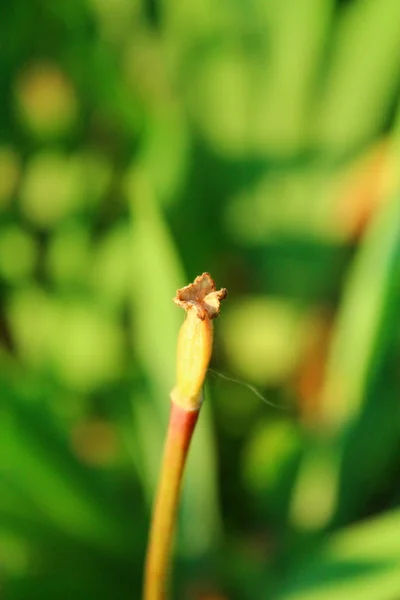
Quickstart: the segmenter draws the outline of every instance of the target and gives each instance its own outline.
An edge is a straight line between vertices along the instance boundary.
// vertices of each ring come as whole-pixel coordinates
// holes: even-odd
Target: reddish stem
[[[168,574],[169,561],[173,539],[175,521],[178,508],[182,477],[192,435],[198,418],[199,410],[188,411],[172,401],[167,437],[165,445],[158,489],[157,493],[149,539],[145,573],[144,600],[164,600]]]

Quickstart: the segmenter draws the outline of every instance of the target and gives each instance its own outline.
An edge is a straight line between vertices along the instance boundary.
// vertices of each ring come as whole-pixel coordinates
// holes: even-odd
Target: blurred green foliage
[[[400,197],[399,193],[400,141],[400,3],[396,0],[252,0],[246,3],[166,0],[15,0],[0,6],[0,104],[0,580],[3,600],[140,598],[147,530],[174,378],[176,337],[183,316],[170,300],[177,289],[206,269],[230,294],[216,325],[215,354],[199,426],[189,460],[180,517],[171,599],[394,600],[400,596],[400,418]]]

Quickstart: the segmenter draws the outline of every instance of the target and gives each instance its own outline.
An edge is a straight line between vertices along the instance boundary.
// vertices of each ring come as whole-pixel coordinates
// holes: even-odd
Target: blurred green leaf
[[[120,553],[129,546],[126,527],[119,519],[120,515],[112,511],[112,500],[105,488],[94,472],[84,468],[73,455],[69,449],[65,435],[47,411],[31,398],[23,400],[7,387],[3,378],[2,391],[1,416],[2,427],[0,471],[1,496],[7,501],[7,485],[21,493],[21,508],[25,514],[24,506],[31,506],[40,519],[44,516],[59,529],[73,534],[76,538],[99,546],[113,552]],[[5,507],[8,512],[19,505],[7,503]]]
[[[303,558],[297,569],[289,575],[283,592],[278,593],[277,600],[336,600],[340,598],[350,598],[354,600],[391,600],[396,597],[400,588],[400,572],[399,568],[400,540],[398,533],[400,526],[400,511],[394,511],[330,536],[328,540],[306,558]]]
[[[168,229],[154,197],[146,167],[138,166],[130,173],[129,194],[132,216],[133,302],[134,329],[133,333],[139,358],[148,379],[150,392],[154,401],[154,409],[147,409],[145,413],[149,425],[141,435],[147,446],[143,451],[150,457],[157,456],[156,464],[150,466],[150,461],[145,461],[151,469],[153,487],[157,476],[169,408],[169,395],[174,385],[177,335],[184,317],[172,302],[172,297],[184,280],[178,256]],[[200,554],[210,548],[215,542],[216,533],[220,527],[216,498],[215,463],[210,427],[210,418],[206,404],[203,409],[189,457],[182,507],[182,537],[185,541],[185,554]],[[141,417],[136,423],[146,427]],[[152,437],[148,437],[148,431],[154,431]]]
[[[396,196],[384,204],[373,220],[349,273],[341,309],[339,313],[322,396],[323,418],[329,428],[338,430],[355,419],[362,409],[362,404],[366,396],[368,382],[375,376],[380,364],[382,349],[380,345],[390,331],[391,325],[387,318],[397,319],[397,315],[393,312],[393,302],[395,291],[393,285],[400,255],[400,201]]]
[[[354,467],[361,457],[373,481],[386,464],[384,457],[388,453],[380,453],[381,462],[375,453],[381,449],[371,442],[371,431],[380,431],[385,443],[390,444],[389,456],[396,446],[395,408],[386,396],[375,396],[375,403],[386,398],[386,403],[377,405],[384,418],[375,415],[369,427],[362,421],[367,435],[364,444],[367,453],[356,454],[360,432],[356,427],[365,414],[369,387],[378,375],[394,323],[398,322],[395,291],[393,283],[397,276],[400,254],[400,201],[395,197],[383,205],[372,223],[349,274],[341,309],[338,316],[321,397],[321,420],[325,439],[316,438],[309,448],[299,475],[299,480],[293,497],[292,517],[298,526],[311,526],[304,522],[300,525],[300,515],[309,515],[309,506],[320,504],[321,496],[328,499],[323,518],[315,522],[315,527],[324,527],[333,517],[335,510],[342,512],[341,502],[346,498],[347,511],[354,513],[354,504],[348,500],[356,493],[360,482],[354,475],[341,481],[340,472],[346,469],[346,461],[350,460]],[[330,474],[329,479],[313,476],[311,481],[309,474],[316,455],[320,455],[324,462],[323,471]],[[341,485],[345,485],[344,496],[340,495]],[[371,282],[371,272],[374,276],[373,286]],[[374,473],[370,472],[374,463]]]
[[[398,65],[400,57],[400,43],[398,33],[398,25],[400,17],[400,4],[395,0],[383,0],[379,2],[372,0],[357,0],[344,7],[335,35],[332,60],[326,83],[318,102],[319,110],[312,125],[313,134],[317,141],[328,150],[343,154],[353,150],[376,134],[384,121],[387,110],[394,100],[398,86]]]

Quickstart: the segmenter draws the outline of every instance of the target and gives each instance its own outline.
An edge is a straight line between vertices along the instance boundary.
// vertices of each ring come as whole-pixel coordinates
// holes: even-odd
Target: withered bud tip
[[[217,292],[215,283],[209,274],[206,272],[194,279],[194,282],[178,290],[175,298],[173,299],[176,304],[187,311],[191,308],[195,309],[198,317],[203,320],[207,317],[212,320],[219,315],[220,309],[220,302],[227,297],[227,291],[224,287]]]

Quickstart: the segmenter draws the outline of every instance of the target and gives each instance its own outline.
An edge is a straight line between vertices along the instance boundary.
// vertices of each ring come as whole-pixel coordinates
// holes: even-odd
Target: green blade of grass
[[[396,510],[333,535],[312,555],[298,565],[288,577],[284,592],[278,594],[278,600],[335,600],[342,598],[357,600],[388,600],[396,597],[400,588],[400,571],[399,566],[400,538],[398,534],[400,527],[400,511]]]
[[[374,220],[359,251],[348,279],[342,305],[337,322],[324,388],[322,394],[322,407],[323,419],[332,429],[341,429],[350,421],[357,417],[361,409],[368,381],[377,367],[379,343],[381,339],[386,312],[390,310],[393,291],[393,279],[400,255],[400,202],[397,196],[385,205]]]
[[[398,34],[400,23],[400,3],[396,0],[383,0],[379,2],[372,0],[359,0],[350,4],[345,8],[337,30],[332,62],[326,85],[318,102],[319,110],[313,126],[315,136],[320,144],[338,152],[345,152],[353,149],[377,133],[384,123],[388,109],[393,101],[398,87],[398,66],[400,58],[400,38]]]
[[[286,0],[278,3],[268,3],[267,8],[260,5],[254,15],[254,30],[261,17],[265,19],[264,38],[268,39],[265,49],[265,56],[259,58],[259,65],[255,73],[253,66],[253,88],[250,102],[252,131],[254,138],[268,147],[269,151],[279,152],[296,151],[304,144],[310,117],[310,102],[316,82],[332,16],[333,6],[332,0],[302,0],[296,1]],[[260,137],[260,130],[264,141]]]
[[[185,281],[182,268],[170,233],[156,202],[144,167],[138,167],[133,173],[129,192],[132,218],[132,247],[134,282],[133,294],[134,340],[139,360],[148,380],[149,390],[154,401],[153,405],[149,404],[136,421],[136,427],[142,426],[139,434],[146,447],[142,449],[146,456],[147,464],[151,471],[149,496],[153,492],[162,453],[162,444],[170,406],[169,395],[175,379],[176,349],[177,333],[184,317],[171,300],[175,292]],[[201,414],[200,425],[195,435],[188,462],[186,482],[182,500],[182,538],[186,554],[204,552],[215,543],[216,533],[220,528],[216,497],[215,461],[210,427],[209,414],[206,408]],[[198,548],[194,546],[193,540],[197,540]],[[147,435],[152,430],[152,437]]]
[[[357,499],[364,502],[357,487],[357,477],[342,480],[341,476],[354,461],[362,447],[358,442],[361,433],[370,437],[371,418],[376,421],[372,431],[378,434],[379,430],[391,446],[396,435],[386,430],[388,424],[385,418],[377,419],[372,410],[366,420],[366,403],[371,385],[375,383],[382,365],[382,359],[390,342],[391,331],[397,320],[393,282],[397,277],[400,254],[400,200],[396,197],[384,204],[372,222],[349,273],[341,308],[338,316],[321,397],[321,418],[324,435],[322,440],[318,437],[311,441],[300,471],[292,500],[292,521],[296,526],[319,529],[325,527],[337,512],[341,515],[340,520],[357,511]],[[387,466],[384,452],[378,457],[379,446],[369,443],[367,449],[369,454],[362,457],[370,471],[369,482],[379,475],[379,471]],[[386,403],[379,408],[392,414],[394,407],[389,397],[375,393],[373,405],[380,400]],[[310,510],[314,506],[321,507],[323,502],[325,506],[319,517],[317,511]],[[314,466],[316,455],[319,461],[317,472]]]
[[[109,494],[94,471],[85,468],[70,451],[66,437],[53,418],[44,407],[32,400],[36,393],[31,387],[28,400],[22,393],[18,396],[3,379],[2,387],[0,463],[0,484],[2,491],[0,498],[0,508],[4,508],[24,514],[28,511],[34,519],[36,514],[39,520],[44,517],[57,528],[73,535],[77,539],[112,552],[121,553],[130,548],[130,535],[118,515],[113,512]],[[11,502],[5,492],[15,486],[17,502]]]

